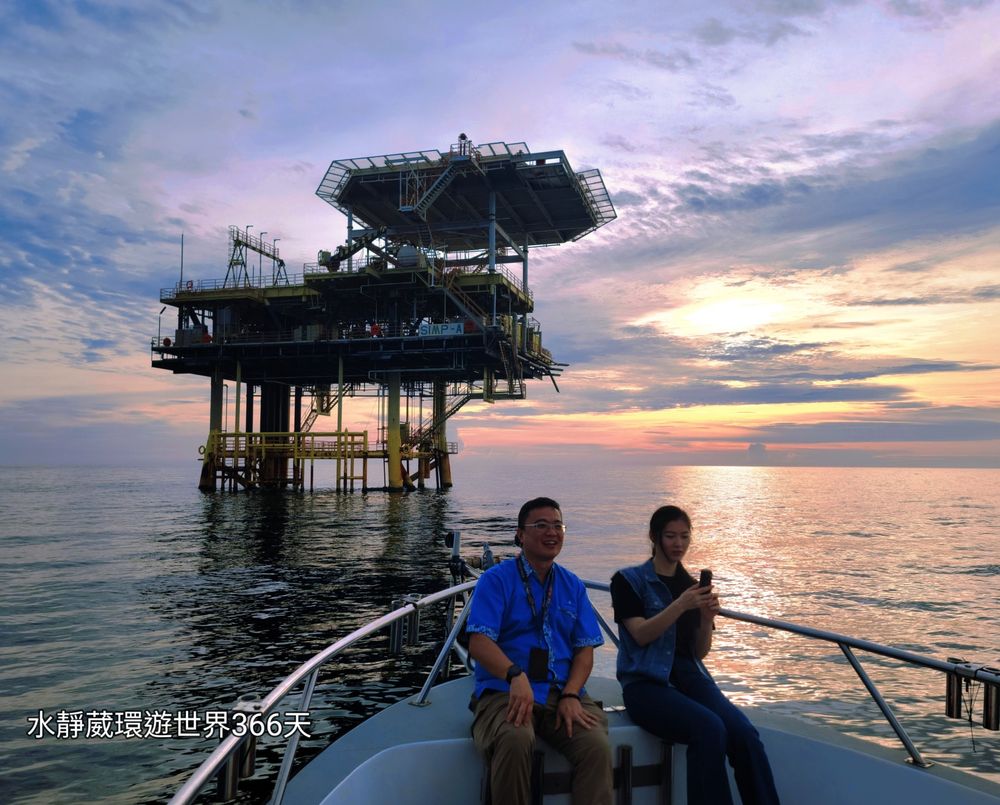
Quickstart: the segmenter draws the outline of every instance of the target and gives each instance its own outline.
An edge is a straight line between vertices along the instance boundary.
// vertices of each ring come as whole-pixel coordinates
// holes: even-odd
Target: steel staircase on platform
[[[338,391],[336,394],[332,394],[328,386],[326,389],[317,388],[314,393],[312,406],[301,426],[301,433],[310,432],[319,415],[328,416],[336,405],[342,400],[343,393]]]
[[[425,248],[430,250],[434,250],[434,244],[433,231],[430,226],[425,222],[417,225],[417,236],[418,244],[421,248]]]
[[[453,155],[444,170],[424,193],[411,209],[421,220],[426,221],[429,209],[444,192],[455,178],[466,173],[471,170],[476,170],[482,175],[483,171],[477,160],[472,158],[468,155]]]
[[[414,447],[431,440],[442,425],[468,402],[475,397],[471,391],[466,391],[447,406],[440,416],[423,423],[416,430],[411,430],[405,441],[406,446]]]
[[[436,179],[414,206],[413,210],[422,220],[426,221],[426,216],[429,209],[433,204],[447,188],[459,172],[458,164],[454,162],[450,162],[443,172]]]
[[[521,363],[514,344],[505,338],[500,338],[498,343],[499,350],[508,386],[507,394],[501,396],[507,399],[524,399],[526,395],[525,386]],[[497,396],[494,389],[494,398]]]
[[[457,282],[458,272],[453,271],[444,275],[442,287],[445,293],[458,308],[482,330],[489,315],[467,294],[458,287]]]

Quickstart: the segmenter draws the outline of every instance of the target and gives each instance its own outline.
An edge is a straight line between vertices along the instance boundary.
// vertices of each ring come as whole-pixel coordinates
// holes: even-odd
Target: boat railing
[[[965,662],[944,661],[893,647],[833,632],[788,622],[730,610],[723,608],[719,614],[732,619],[788,632],[813,639],[837,644],[889,724],[909,754],[908,761],[923,768],[932,765],[923,758],[873,681],[866,672],[852,649],[857,649],[917,666],[944,672],[949,675],[949,679],[977,681],[1000,690],[1000,670]]]
[[[456,597],[471,590],[477,582],[473,579],[427,596],[416,598],[343,637],[309,659],[291,673],[260,701],[254,701],[250,707],[237,705],[238,709],[250,709],[263,723],[297,687],[304,685],[298,711],[308,711],[321,668],[351,646],[369,636],[412,617],[418,610],[443,601],[455,601]],[[224,738],[209,756],[170,800],[170,805],[184,805],[193,801],[204,787],[218,777],[220,799],[232,799],[235,795],[235,786],[240,776],[241,753],[246,754],[245,745],[253,736],[231,734]],[[272,805],[281,804],[301,732],[291,731],[271,801]],[[446,644],[446,652],[450,651],[461,625],[452,631]],[[442,664],[439,657],[432,673],[435,677]],[[390,643],[396,638],[390,633]],[[464,618],[460,617],[458,623],[464,623]]]
[[[926,767],[931,765],[922,756],[875,684],[868,675],[852,649],[857,649],[917,666],[944,672],[954,679],[975,681],[994,686],[994,690],[1000,691],[1000,670],[967,662],[944,661],[874,642],[786,621],[767,618],[724,608],[718,613],[724,617],[795,634],[813,639],[837,644],[868,692],[903,745],[909,755],[908,760],[917,766]],[[619,641],[604,618],[595,608],[600,625],[618,647]],[[611,585],[601,582],[585,581],[585,586],[589,589],[608,592]]]
[[[399,653],[405,632],[411,637],[419,630],[412,628],[422,608],[447,601],[449,632],[421,689],[412,702],[416,707],[426,704],[429,693],[453,650],[467,666],[468,654],[458,641],[470,609],[465,605],[455,618],[456,601],[460,596],[467,603],[480,574],[457,554],[458,540],[456,531],[451,568],[453,579],[474,578],[424,597],[410,596],[394,602],[400,606],[335,642],[299,666],[260,701],[241,702],[236,709],[250,710],[264,721],[300,685],[304,685],[298,711],[308,711],[321,668],[352,645],[388,627],[390,651]],[[730,619],[791,633],[812,639],[837,644],[905,748],[913,765],[923,767],[931,765],[921,755],[877,687],[865,671],[853,650],[857,649],[913,665],[943,672],[960,686],[964,680],[981,682],[992,691],[993,702],[1000,691],[1000,670],[961,661],[944,661],[847,635],[723,608],[719,615]],[[233,799],[239,777],[252,775],[252,763],[246,764],[247,753],[256,751],[252,736],[228,735],[170,800],[170,805],[185,805],[193,801],[204,787],[218,777],[219,800]],[[301,733],[291,731],[269,805],[281,805]],[[614,630],[594,605],[599,624],[617,649],[619,642]],[[610,585],[605,582],[583,580],[588,590],[610,592]]]

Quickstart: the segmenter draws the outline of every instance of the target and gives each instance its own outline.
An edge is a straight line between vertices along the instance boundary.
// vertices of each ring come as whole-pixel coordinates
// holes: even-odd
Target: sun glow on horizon
[[[769,301],[758,298],[721,298],[675,311],[676,318],[681,324],[681,332],[692,335],[705,335],[732,332],[751,332],[759,329],[781,317],[785,310],[785,305],[776,301]]]

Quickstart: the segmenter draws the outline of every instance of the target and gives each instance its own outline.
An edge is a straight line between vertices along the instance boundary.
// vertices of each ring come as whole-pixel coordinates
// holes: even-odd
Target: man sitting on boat
[[[495,805],[526,805],[530,800],[530,771],[536,733],[568,758],[573,767],[572,794],[573,805],[610,805],[612,798],[612,768],[607,719],[602,709],[587,695],[584,686],[593,666],[593,650],[604,642],[584,586],[577,576],[554,562],[563,545],[565,527],[558,502],[541,496],[525,503],[519,512],[515,543],[523,549],[515,559],[495,566],[481,576],[471,602],[467,628],[470,635],[470,654],[476,660],[473,735],[476,745],[489,762],[492,800]]]

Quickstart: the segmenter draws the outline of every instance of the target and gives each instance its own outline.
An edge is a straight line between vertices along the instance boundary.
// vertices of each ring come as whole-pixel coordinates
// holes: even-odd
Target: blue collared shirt
[[[545,598],[545,587],[521,553],[516,559],[504,561],[485,572],[477,583],[471,602],[467,628],[469,633],[481,633],[492,639],[511,660],[527,672],[531,648],[548,648],[548,681],[531,682],[536,702],[543,704],[552,685],[562,687],[567,681],[574,653],[578,648],[599,646],[604,643],[594,611],[582,582],[577,576],[554,563],[549,572],[553,577],[552,598],[544,621],[539,629],[541,611]],[[494,677],[478,662],[475,669],[475,696],[488,689],[507,692],[510,685],[502,678]],[[518,561],[526,573],[534,601],[537,614],[533,616],[517,565]]]

